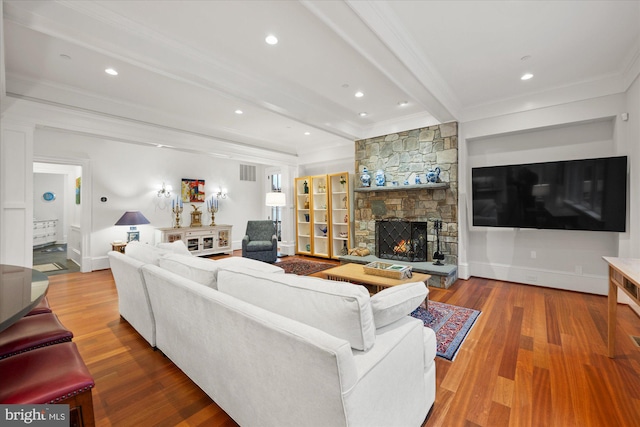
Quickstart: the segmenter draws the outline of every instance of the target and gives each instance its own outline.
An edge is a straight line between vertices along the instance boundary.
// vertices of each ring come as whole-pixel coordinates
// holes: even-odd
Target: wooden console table
[[[635,303],[640,304],[640,259],[621,258],[613,257],[602,257],[609,265],[608,315],[608,357],[614,358],[615,348],[616,322],[617,296],[618,288],[622,289]]]

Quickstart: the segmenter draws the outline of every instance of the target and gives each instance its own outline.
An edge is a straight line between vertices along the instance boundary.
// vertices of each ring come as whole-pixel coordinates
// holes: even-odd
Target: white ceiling
[[[293,155],[354,146],[352,140],[454,120],[463,121],[625,91],[640,72],[640,1],[244,1],[3,1],[6,85],[8,97],[24,98],[91,111],[203,137],[208,151],[253,147]],[[267,34],[275,34],[280,42],[273,47],[263,42]],[[119,70],[116,78],[103,73],[108,66]],[[524,72],[534,73],[534,78],[524,82],[519,79]],[[364,97],[355,98],[355,91],[363,91]]]

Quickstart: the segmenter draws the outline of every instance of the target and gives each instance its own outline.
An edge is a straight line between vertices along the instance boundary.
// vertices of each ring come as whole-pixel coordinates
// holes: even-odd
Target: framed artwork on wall
[[[140,237],[139,231],[128,231],[127,234],[127,243],[130,242],[135,241],[139,241],[139,237]]]
[[[77,177],[75,183],[75,202],[78,206],[81,202],[81,177]]]
[[[183,177],[181,187],[181,201],[186,202],[196,203],[205,201],[205,180],[195,179],[184,179]]]

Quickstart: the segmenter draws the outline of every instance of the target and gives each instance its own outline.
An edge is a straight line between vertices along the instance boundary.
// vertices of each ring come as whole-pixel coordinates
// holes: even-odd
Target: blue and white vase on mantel
[[[370,187],[371,182],[371,178],[369,174],[368,173],[368,169],[365,167],[364,167],[361,175],[360,178],[362,185],[362,187]]]
[[[376,181],[376,186],[384,186],[385,184],[385,178],[384,171],[381,169],[379,169],[376,173],[375,179]]]
[[[432,183],[436,183],[438,182],[441,171],[441,169],[440,168],[436,166],[435,169],[430,169],[426,174],[426,176],[427,182]]]

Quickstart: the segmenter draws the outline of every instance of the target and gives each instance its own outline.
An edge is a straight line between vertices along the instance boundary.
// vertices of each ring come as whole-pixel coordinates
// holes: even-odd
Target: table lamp
[[[138,240],[139,242],[139,233],[137,229],[136,225],[149,224],[149,220],[139,211],[126,211],[122,216],[115,224],[117,226],[126,225],[130,226],[130,230],[127,234],[127,242]]]

